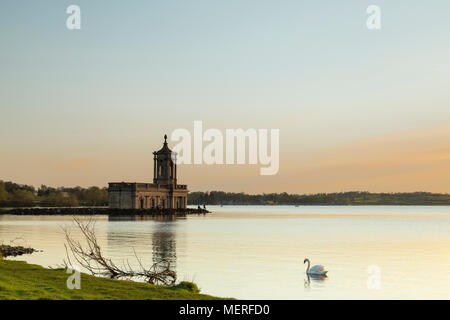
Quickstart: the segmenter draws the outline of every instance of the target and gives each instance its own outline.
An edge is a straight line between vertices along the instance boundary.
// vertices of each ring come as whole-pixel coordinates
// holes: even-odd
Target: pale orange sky
[[[221,190],[253,193],[264,192],[312,193],[357,190],[393,192],[400,191],[450,192],[449,157],[450,94],[450,45],[448,40],[450,1],[436,0],[432,7],[426,1],[409,1],[407,7],[400,1],[382,1],[382,29],[372,30],[367,29],[367,7],[358,0],[344,1],[284,1],[203,1],[186,4],[186,1],[137,1],[132,5],[124,1],[82,1],[82,30],[68,30],[65,23],[65,7],[46,0],[38,5],[39,15],[25,1],[0,1],[0,169],[0,179],[26,184],[60,186],[106,186],[109,181],[153,181],[153,151],[160,148],[163,136],[179,128],[191,130],[195,120],[203,121],[205,128],[230,129],[280,129],[280,170],[276,176],[259,176],[259,166],[181,166],[179,172],[179,183],[188,183],[190,190]]]
[[[351,143],[306,150],[281,147],[280,154],[280,169],[278,174],[273,176],[259,176],[259,165],[179,165],[179,183],[187,183],[191,191],[221,190],[237,192],[258,193],[280,192],[299,193],[334,192],[357,190],[365,190],[374,192],[423,191],[450,193],[450,124],[440,127],[408,131],[359,140]],[[145,182],[152,181],[153,167],[151,151],[159,149],[160,145],[140,149],[138,145],[124,146],[120,155],[115,156],[122,145],[102,149],[102,154],[98,153],[92,157],[77,156],[75,149],[72,155],[40,155],[37,147],[31,156],[28,150],[19,150],[14,154],[2,158],[1,175],[2,179],[37,185],[41,183],[54,186],[97,185],[104,186],[110,181],[136,181]]]
[[[207,190],[218,189],[230,191],[258,192],[282,192],[301,193],[334,192],[357,190],[364,190],[374,192],[425,191],[450,193],[450,125],[429,129],[403,132],[369,139],[362,139],[354,143],[304,153],[300,150],[283,150],[281,154],[281,161],[279,174],[272,177],[258,177],[256,168],[213,168],[191,167],[184,170],[185,178],[196,182],[192,186],[196,189]],[[219,181],[219,187],[214,188],[214,180]]]

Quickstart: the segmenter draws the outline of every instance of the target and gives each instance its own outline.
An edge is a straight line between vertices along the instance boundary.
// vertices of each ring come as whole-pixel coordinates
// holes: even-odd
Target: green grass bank
[[[81,289],[76,289],[72,290],[68,289],[66,284],[69,276],[64,269],[51,270],[37,265],[32,265],[22,261],[17,261],[5,260],[0,257],[0,300],[32,300],[41,299],[64,300],[200,300],[221,299],[210,295],[200,294],[198,288],[194,283],[186,282],[170,287],[160,286],[137,282],[122,280],[118,280],[96,277],[86,274],[81,274]]]

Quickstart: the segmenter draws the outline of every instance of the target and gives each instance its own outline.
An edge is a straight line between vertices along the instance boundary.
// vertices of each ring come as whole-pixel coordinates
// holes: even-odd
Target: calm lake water
[[[105,254],[118,262],[128,258],[135,265],[133,247],[146,265],[164,258],[173,261],[179,280],[195,281],[204,293],[225,297],[246,299],[450,299],[450,207],[410,206],[312,206],[301,207],[281,206],[238,206],[210,207],[213,213],[205,216],[191,216],[173,221],[126,219],[110,219],[106,216],[97,216],[96,230]],[[0,240],[7,244],[11,241],[18,245],[28,245],[44,251],[15,259],[45,266],[57,266],[65,258],[64,237],[61,227],[72,225],[72,218],[63,216],[0,216]],[[323,264],[330,272],[325,280],[308,279],[303,261],[307,256],[313,264]]]

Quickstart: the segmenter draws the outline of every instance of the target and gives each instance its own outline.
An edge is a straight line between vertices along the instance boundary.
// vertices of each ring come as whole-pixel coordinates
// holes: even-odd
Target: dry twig
[[[123,262],[123,266],[119,268],[112,260],[104,257],[102,251],[95,234],[95,222],[92,218],[84,222],[74,217],[75,225],[81,232],[88,245],[84,246],[72,237],[68,228],[63,228],[67,244],[65,244],[67,260],[64,260],[64,266],[69,267],[73,266],[72,262],[70,258],[69,249],[78,265],[87,270],[93,275],[114,278],[124,278],[133,279],[138,278],[143,279],[147,282],[152,284],[171,285],[175,283],[177,276],[175,272],[170,269],[170,262],[166,261],[161,261],[154,264],[149,268],[145,268],[141,260],[134,251],[135,257],[139,265],[140,270],[133,270],[128,260]]]

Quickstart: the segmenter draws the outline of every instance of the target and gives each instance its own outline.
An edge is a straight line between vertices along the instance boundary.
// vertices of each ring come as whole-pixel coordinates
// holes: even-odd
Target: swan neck
[[[308,272],[310,269],[310,262],[308,258],[307,260],[306,260],[308,264],[307,269]]]

